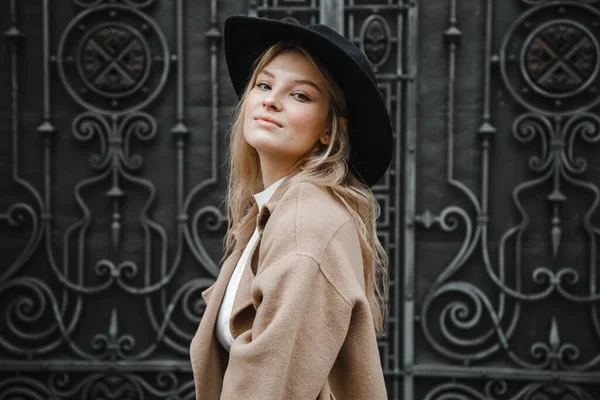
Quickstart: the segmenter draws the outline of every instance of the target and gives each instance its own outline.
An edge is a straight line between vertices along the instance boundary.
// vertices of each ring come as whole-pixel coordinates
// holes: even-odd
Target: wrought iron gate
[[[435,44],[428,36],[419,42],[433,55],[423,55],[419,72],[419,133],[407,132],[407,168],[416,170],[416,174],[407,173],[406,250],[416,252],[405,257],[405,333],[409,332],[414,319],[415,338],[405,339],[405,398],[440,399],[497,399],[534,400],[599,399],[600,327],[598,310],[597,209],[599,197],[595,145],[600,138],[599,97],[598,1],[548,1],[542,0],[498,1],[447,1],[442,16],[431,2],[419,2],[420,24],[429,21],[434,33],[421,29],[418,34],[440,38]],[[435,58],[445,48],[445,62]],[[416,156],[411,156],[412,142],[417,144]],[[443,82],[444,92],[431,84]]]
[[[350,37],[370,58],[395,125],[396,151],[390,171],[374,189],[382,208],[378,233],[391,257],[391,313],[379,349],[392,399],[490,399],[505,400],[596,399],[600,380],[600,320],[597,288],[596,211],[600,196],[594,172],[600,167],[592,152],[600,139],[599,92],[599,1],[491,0],[262,0],[258,1],[126,0],[7,0],[1,6],[0,107],[0,291],[0,398],[99,399],[194,398],[187,347],[204,310],[200,293],[216,278],[225,218],[222,210],[224,137],[234,99],[222,57],[221,32],[223,18],[234,13],[282,19],[301,24],[324,22]]]

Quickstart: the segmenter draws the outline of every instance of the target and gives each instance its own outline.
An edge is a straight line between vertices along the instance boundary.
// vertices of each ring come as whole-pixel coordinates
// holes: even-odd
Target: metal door
[[[390,256],[390,315],[379,347],[390,399],[491,399],[538,400],[597,399],[600,325],[597,307],[596,213],[598,194],[594,148],[599,139],[598,98],[599,13],[597,1],[492,0],[436,1],[384,0],[273,0],[263,1],[105,0],[8,0],[1,5],[0,112],[0,246],[3,262],[0,271],[0,398],[112,399],[195,398],[187,348],[204,310],[200,292],[216,278],[225,224],[223,209],[225,136],[235,98],[223,61],[222,22],[228,14],[247,14],[304,24],[324,22],[351,38],[371,60],[395,127],[395,156],[389,171],[374,190],[381,207],[378,232]]]

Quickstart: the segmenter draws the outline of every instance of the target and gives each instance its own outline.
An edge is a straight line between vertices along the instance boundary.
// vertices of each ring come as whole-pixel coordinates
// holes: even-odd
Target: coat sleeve
[[[256,315],[251,329],[238,336],[231,347],[229,363],[224,379],[221,399],[265,400],[276,399],[315,399],[324,385],[347,334],[352,312],[351,304],[334,288],[311,257],[295,254],[286,257],[260,273],[252,283],[252,296],[256,309]]]

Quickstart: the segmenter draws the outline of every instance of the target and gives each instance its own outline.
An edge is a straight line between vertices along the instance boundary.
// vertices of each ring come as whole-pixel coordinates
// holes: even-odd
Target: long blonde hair
[[[364,268],[365,291],[371,310],[374,324],[378,333],[383,333],[387,309],[388,287],[388,257],[376,234],[376,221],[379,211],[379,206],[370,188],[357,179],[348,167],[350,152],[350,144],[347,131],[338,121],[339,116],[347,118],[346,102],[343,93],[332,76],[323,65],[299,44],[294,42],[279,42],[265,51],[255,64],[251,78],[234,111],[234,121],[229,134],[230,143],[229,152],[229,176],[226,202],[228,217],[228,228],[225,240],[225,253],[229,254],[235,245],[235,232],[247,211],[254,203],[253,194],[263,190],[262,176],[258,154],[245,140],[242,132],[245,101],[250,90],[254,87],[258,73],[272,60],[278,55],[288,51],[294,51],[304,55],[321,75],[331,98],[328,116],[328,131],[330,136],[329,145],[316,145],[301,161],[300,172],[291,178],[294,182],[310,182],[327,190],[345,207],[352,217],[358,229]]]

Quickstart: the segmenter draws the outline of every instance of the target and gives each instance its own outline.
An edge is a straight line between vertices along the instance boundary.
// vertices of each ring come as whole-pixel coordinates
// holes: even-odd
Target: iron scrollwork
[[[513,393],[509,394],[507,381],[501,380],[493,380],[486,382],[483,390],[478,390],[469,385],[461,383],[446,383],[438,385],[429,391],[424,399],[430,400],[454,399],[459,400],[594,400],[592,394],[580,386],[568,384],[542,383],[531,383],[519,388]]]
[[[74,398],[83,399],[124,399],[139,400],[149,398],[157,398],[171,400],[195,400],[194,381],[183,379],[175,373],[168,373],[161,372],[144,375],[127,373],[121,374],[91,373],[85,376],[68,373],[50,373],[46,379],[38,379],[30,377],[20,377],[9,380],[0,381],[0,400],[15,398],[26,395],[28,399],[49,399],[53,400]]]
[[[547,302],[552,298],[589,310],[593,337],[600,338],[598,306],[600,295],[597,290],[597,253],[599,228],[592,222],[600,201],[600,191],[595,183],[585,180],[588,162],[577,154],[579,147],[591,147],[600,141],[600,118],[590,110],[599,103],[600,97],[594,87],[598,82],[598,58],[600,54],[597,39],[591,32],[592,19],[598,19],[598,10],[580,2],[538,2],[513,23],[503,40],[499,60],[502,79],[515,101],[528,110],[516,118],[512,125],[513,139],[521,145],[539,144],[539,152],[529,158],[529,168],[536,176],[514,186],[512,200],[519,221],[504,231],[499,240],[496,263],[492,260],[488,198],[490,133],[496,132],[489,119],[482,122],[480,133],[482,157],[482,192],[480,196],[454,176],[454,64],[449,69],[448,110],[448,184],[457,189],[467,200],[472,211],[457,205],[446,206],[438,215],[427,210],[415,218],[426,229],[438,224],[443,232],[462,232],[458,250],[437,277],[423,300],[420,318],[424,337],[436,352],[463,365],[480,364],[499,353],[505,355],[516,368],[525,371],[591,371],[600,364],[600,353],[583,352],[579,343],[564,341],[558,316],[550,309],[546,340],[533,340],[526,355],[513,348],[515,338],[520,329],[526,305]],[[577,385],[532,383],[513,396],[505,396],[505,389],[483,393],[468,385],[450,384],[439,386],[430,392],[428,399],[444,398],[445,395],[463,399],[591,399],[591,394]],[[581,217],[587,248],[587,258],[584,269],[562,264],[561,252],[564,247],[564,207],[568,200],[566,185],[586,193],[591,200]],[[524,269],[524,240],[532,225],[531,217],[524,201],[525,194],[543,191],[550,211],[547,240],[550,250],[550,265],[537,265]],[[495,289],[492,293],[486,291],[482,282],[478,283],[459,278],[478,255],[481,261],[475,263]],[[448,42],[451,63],[455,64],[456,41],[453,36]]]
[[[211,76],[213,83],[211,177],[185,190],[185,148],[189,131],[186,124],[183,71],[183,0],[174,2],[178,36],[177,51],[172,55],[165,36],[157,22],[145,12],[156,0],[125,0],[121,2],[72,0],[74,5],[81,8],[59,38],[56,55],[51,57],[48,40],[44,42],[44,69],[54,62],[63,87],[77,106],[85,109],[72,120],[70,129],[75,142],[91,152],[86,168],[93,174],[76,182],[72,193],[76,218],[62,233],[57,231],[52,207],[52,142],[59,136],[52,120],[49,74],[44,73],[44,117],[38,129],[44,142],[44,190],[42,194],[19,174],[19,160],[15,151],[12,181],[24,188],[33,202],[18,201],[0,213],[0,222],[15,229],[24,228],[31,232],[23,249],[3,270],[0,279],[0,304],[4,311],[0,342],[3,370],[15,366],[16,375],[10,374],[0,380],[0,399],[18,395],[34,398],[154,398],[195,399],[193,381],[189,380],[189,344],[206,306],[199,294],[213,283],[219,268],[203,244],[202,234],[222,230],[226,219],[222,211],[213,205],[198,207],[199,200],[217,181],[217,139],[219,131],[218,62],[220,32],[216,20],[216,1],[211,6],[211,27],[206,34],[211,48]],[[145,110],[164,90],[173,62],[177,68],[176,101],[177,115],[171,132],[176,145],[176,205],[173,220],[174,237],[170,238],[166,227],[151,215],[157,200],[157,186],[144,175],[144,151],[158,140],[160,132],[156,117]],[[81,333],[84,318],[94,296],[109,298],[115,294],[139,301],[142,320],[149,328],[141,340],[129,330],[128,305],[96,308],[96,319],[106,321],[104,328],[91,332]],[[13,146],[19,149],[17,46],[11,46],[13,91]],[[157,363],[161,368],[186,373],[186,380],[170,372],[156,374],[155,381],[142,375],[159,351],[166,349],[179,358]],[[39,277],[25,269],[36,251],[42,254],[49,276]],[[188,276],[181,282],[186,251],[197,267],[194,271],[204,268],[204,277]],[[133,229],[139,229],[141,236],[138,251],[125,250],[126,236]],[[108,240],[92,251],[90,239],[95,230],[102,230]],[[128,195],[143,198],[138,209],[125,211]],[[49,5],[44,0],[44,37],[49,38]],[[108,207],[101,216],[89,204],[99,199]],[[17,372],[24,362],[33,373],[25,376]],[[5,36],[21,36],[15,24]],[[127,213],[136,217],[137,225],[126,224]],[[68,371],[60,374],[47,373],[46,369]],[[13,21],[16,25],[16,7],[13,1]]]

